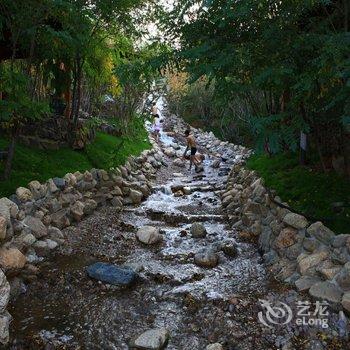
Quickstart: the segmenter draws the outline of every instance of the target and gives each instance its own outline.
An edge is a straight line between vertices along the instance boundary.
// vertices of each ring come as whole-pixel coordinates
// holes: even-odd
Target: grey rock
[[[47,235],[47,230],[46,226],[42,223],[42,221],[35,217],[29,216],[27,216],[23,221],[23,222],[26,226],[30,228],[31,231],[36,238],[41,238]]]
[[[54,183],[57,187],[58,189],[63,190],[65,188],[66,184],[65,179],[56,177],[52,179]]]
[[[199,223],[196,222],[191,225],[190,232],[193,238],[204,238],[207,234],[206,228],[205,228],[203,224]]]
[[[159,350],[164,349],[165,345],[166,346],[170,336],[170,334],[168,330],[164,328],[158,328],[154,329],[151,329],[146,331],[140,335],[134,340],[133,345],[134,348],[142,350]]]
[[[217,266],[218,262],[218,256],[214,251],[210,249],[206,249],[196,253],[194,257],[194,260],[195,264],[201,267],[210,268]]]
[[[0,268],[0,314],[4,312],[6,308],[10,298],[10,285],[3,271]]]
[[[296,282],[295,280],[295,285],[298,291],[305,291],[310,289],[312,285],[322,281],[319,278],[311,276],[301,276]]]
[[[12,319],[11,315],[6,311],[1,314],[0,315],[0,343],[3,345],[7,344],[9,340],[9,326]]]
[[[289,212],[284,216],[283,221],[286,224],[297,229],[301,229],[305,228],[308,224],[308,222],[306,218],[298,214],[293,213]]]
[[[350,237],[350,235],[348,234],[339,234],[334,237],[332,244],[332,246],[336,248],[340,248],[346,246],[347,241]]]
[[[349,262],[345,264],[343,268],[336,277],[336,281],[341,288],[346,291],[350,291],[350,262]]]
[[[163,236],[160,233],[160,232],[159,228],[151,226],[144,226],[140,228],[139,228],[136,234],[137,239],[141,242],[148,245],[155,244],[160,242],[163,240]]]
[[[130,189],[129,196],[131,199],[133,204],[140,204],[142,200],[143,194],[140,192],[136,190],[132,189]]]
[[[313,285],[309,290],[309,294],[313,297],[319,299],[325,300],[331,303],[335,303],[336,304],[341,302],[343,293],[341,289],[336,285],[328,281],[323,281],[325,282],[319,282]]]
[[[320,222],[316,222],[308,227],[307,232],[312,236],[316,238],[322,242],[326,244],[328,244],[332,242],[334,238],[335,234],[329,229]]]

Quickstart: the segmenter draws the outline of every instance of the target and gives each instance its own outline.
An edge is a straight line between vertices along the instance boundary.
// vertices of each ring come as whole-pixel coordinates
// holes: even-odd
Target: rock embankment
[[[6,308],[11,295],[16,295],[17,287],[36,279],[38,270],[35,265],[46,257],[60,245],[65,242],[65,236],[61,230],[91,214],[99,207],[109,205],[119,210],[126,205],[138,204],[151,193],[151,181],[155,176],[156,170],[163,166],[163,152],[151,137],[152,149],[144,151],[137,157],[130,156],[124,165],[110,170],[94,169],[89,171],[70,173],[61,178],[53,178],[44,183],[32,181],[28,184],[28,188],[19,187],[14,195],[9,198],[0,198],[0,237],[1,241],[0,254],[0,343],[4,344],[8,342],[11,317]]]
[[[281,200],[278,196],[273,197],[265,187],[263,180],[253,171],[247,169],[241,164],[233,167],[229,175],[227,187],[222,196],[222,203],[234,227],[240,230],[242,239],[257,239],[265,261],[273,275],[279,280],[292,284],[299,291],[307,291],[314,298],[326,300],[337,308],[342,307],[350,312],[350,234],[336,235],[321,222],[310,223],[304,216],[295,213],[285,208],[286,202],[280,207]]]

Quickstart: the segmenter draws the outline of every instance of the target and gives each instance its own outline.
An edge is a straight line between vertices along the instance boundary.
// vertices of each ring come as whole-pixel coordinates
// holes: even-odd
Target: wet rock
[[[215,344],[211,344],[207,346],[205,350],[224,350],[223,346],[219,343],[213,343]]]
[[[140,192],[136,190],[132,189],[130,189],[129,195],[134,205],[135,204],[140,204],[142,200],[143,194]]]
[[[191,225],[190,232],[193,238],[204,238],[207,234],[206,228],[205,228],[203,224],[199,223],[194,223]]]
[[[41,238],[47,235],[47,230],[46,226],[42,223],[42,221],[35,217],[29,216],[27,216],[23,221],[23,222],[31,231],[36,238]]]
[[[322,282],[319,282],[315,284],[310,288],[309,293],[312,296],[318,299],[326,300],[327,301],[333,303],[340,303],[342,299],[342,295],[343,293],[341,289],[336,285],[330,282],[326,281]]]
[[[331,243],[334,238],[335,234],[329,229],[320,222],[317,222],[313,224],[307,229],[308,234],[309,234],[324,243],[327,244]]]
[[[144,226],[140,228],[139,228],[136,234],[137,239],[141,242],[149,245],[158,243],[162,241],[163,237],[160,233],[159,228],[158,228],[151,226]]]
[[[216,267],[218,263],[218,256],[213,250],[207,249],[209,250],[204,250],[196,253],[194,257],[194,260],[195,264],[201,267],[210,268]]]
[[[178,158],[173,161],[173,165],[180,167],[185,167],[185,163],[182,159]]]
[[[315,284],[322,281],[319,278],[311,276],[302,276],[302,277],[298,279],[295,283],[295,285],[298,291],[304,291],[308,290]]]
[[[169,331],[167,329],[163,328],[159,328],[157,329],[152,329],[148,330],[140,335],[134,340],[132,344],[132,348],[142,350],[160,350],[165,348],[169,339],[170,335]]]
[[[185,195],[189,195],[193,192],[192,191],[191,187],[184,186],[182,190]]]
[[[216,159],[212,162],[211,167],[215,169],[215,168],[219,168],[220,167],[220,163],[221,163],[219,159]]]
[[[34,197],[33,196],[31,192],[28,188],[22,187],[18,187],[16,191],[16,195],[21,202],[25,202],[30,200]]]
[[[26,262],[26,257],[16,248],[4,248],[0,249],[0,264],[3,269],[8,270],[17,270],[23,268]]]
[[[130,269],[122,268],[115,265],[101,262],[97,262],[87,267],[87,273],[90,277],[109,284],[126,286],[131,284],[136,278],[136,273]]]
[[[238,253],[238,251],[235,243],[231,241],[224,241],[221,245],[221,250],[227,255],[231,257],[236,257]]]

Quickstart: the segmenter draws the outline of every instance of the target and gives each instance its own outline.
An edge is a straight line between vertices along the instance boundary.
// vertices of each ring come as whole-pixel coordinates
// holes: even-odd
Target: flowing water
[[[208,343],[220,342],[228,349],[274,349],[275,335],[264,336],[256,317],[257,312],[256,301],[272,288],[256,248],[251,244],[237,242],[236,237],[237,233],[231,228],[221,210],[219,193],[224,187],[227,171],[233,163],[228,160],[221,170],[210,168],[212,158],[208,154],[204,166],[205,171],[200,176],[183,168],[174,167],[170,159],[166,159],[169,166],[160,170],[155,181],[154,193],[140,206],[128,207],[118,214],[113,208],[104,208],[77,225],[66,229],[67,243],[56,256],[46,263],[42,264],[39,278],[29,286],[27,292],[19,297],[12,305],[10,311],[14,318],[12,325],[12,349],[127,349],[131,339],[149,328],[164,327],[170,331],[171,337],[167,350],[204,350]],[[85,271],[86,266],[96,261],[106,261],[129,267],[139,272],[137,282],[128,288],[120,288],[103,284],[88,278]],[[156,246],[145,246],[135,240],[135,230],[144,225],[158,226],[164,236],[164,242]],[[210,248],[218,251],[219,265],[209,270],[194,265],[194,254],[201,249]],[[208,232],[205,238],[192,238],[188,230],[193,222],[203,222]],[[238,249],[237,257],[226,256],[220,249],[218,244],[224,242],[235,245]],[[191,194],[175,197],[171,188],[181,185],[191,188]],[[174,141],[169,135],[163,134],[161,140],[167,146]]]

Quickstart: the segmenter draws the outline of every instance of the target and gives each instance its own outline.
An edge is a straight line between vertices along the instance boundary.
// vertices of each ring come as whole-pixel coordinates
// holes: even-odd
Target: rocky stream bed
[[[266,268],[254,242],[246,242],[228,220],[221,207],[220,193],[224,190],[228,173],[236,161],[236,151],[228,145],[220,165],[216,166],[217,155],[205,152],[204,171],[198,174],[165,155],[166,166],[159,170],[153,181],[153,192],[141,205],[124,207],[120,212],[113,207],[104,207],[82,221],[64,230],[66,241],[51,258],[40,264],[35,276],[17,298],[10,303],[9,311],[12,316],[10,349],[128,349],[134,347],[140,349],[157,349],[165,346],[169,350],[309,349],[349,349],[345,325],[340,323],[338,311],[331,311],[329,317],[330,327],[325,330],[319,327],[297,326],[291,323],[270,328],[259,322],[258,313],[261,309],[259,299],[279,300],[289,305],[295,304],[297,300],[310,300],[307,295],[299,294],[287,286],[277,283]],[[137,276],[133,283],[122,287],[103,283],[89,277],[85,269],[94,262],[108,262],[131,270]],[[149,245],[142,243],[136,238],[138,229],[151,225],[161,236],[161,242]],[[183,139],[171,133],[163,132],[160,142],[164,148],[174,147],[174,151],[183,150]],[[158,330],[145,335],[147,339],[155,337],[156,348],[137,346],[134,340],[147,330]],[[166,130],[171,131],[172,125],[170,120]]]

